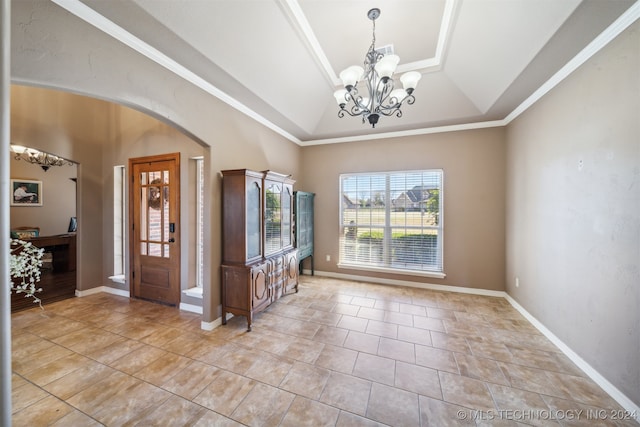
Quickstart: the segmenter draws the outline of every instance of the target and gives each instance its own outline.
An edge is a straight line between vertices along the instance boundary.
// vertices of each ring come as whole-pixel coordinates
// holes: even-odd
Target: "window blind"
[[[340,263],[346,265],[380,267],[403,270],[442,272],[442,188],[443,174],[442,170],[425,170],[375,173],[345,174],[340,176],[340,225],[341,229],[340,250]]]

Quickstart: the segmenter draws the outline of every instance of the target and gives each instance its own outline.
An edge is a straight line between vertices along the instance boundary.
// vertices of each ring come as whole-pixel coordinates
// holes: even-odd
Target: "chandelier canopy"
[[[341,119],[346,114],[353,116],[362,116],[363,123],[367,119],[374,129],[380,115],[402,117],[402,103],[412,104],[416,101],[413,92],[422,75],[416,71],[411,71],[404,74],[399,78],[404,88],[394,89],[394,82],[393,75],[400,60],[397,55],[385,55],[375,49],[375,21],[380,15],[380,9],[375,8],[368,11],[367,15],[373,24],[373,39],[364,61],[364,68],[356,65],[349,67],[341,72],[339,76],[345,88],[336,91],[334,95],[339,107],[338,115]],[[359,94],[357,87],[360,82],[364,83],[366,90],[365,96]]]
[[[11,151],[15,154],[14,158],[17,160],[24,160],[30,163],[41,166],[45,172],[52,166],[74,165],[75,164],[71,161],[61,157],[43,152],[35,149],[17,145],[11,145],[10,147]]]

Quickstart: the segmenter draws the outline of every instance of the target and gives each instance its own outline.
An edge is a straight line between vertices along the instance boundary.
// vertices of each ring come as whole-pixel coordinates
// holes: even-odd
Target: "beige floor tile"
[[[279,387],[284,390],[312,399],[317,400],[320,396],[324,388],[329,377],[330,371],[320,367],[299,362],[295,362],[282,382]]]
[[[369,320],[367,327],[365,331],[366,333],[380,336],[390,338],[397,339],[398,331],[398,325],[391,323],[373,320]]]
[[[357,305],[361,307],[366,307],[373,308],[376,300],[373,298],[362,297],[358,296],[354,296],[351,300],[350,304],[355,305]]]
[[[238,406],[254,387],[257,383],[253,380],[227,371],[222,370],[214,380],[200,393],[193,399],[193,402],[226,416],[230,416],[231,414]]]
[[[344,314],[341,319],[336,326],[340,328],[361,332],[365,332],[369,321],[369,319],[356,317]]]
[[[67,348],[47,342],[46,346],[39,342],[34,345],[35,352],[19,356],[12,354],[12,369],[17,373],[26,376],[43,366],[56,361],[56,360],[71,356],[73,352]]]
[[[441,309],[433,307],[427,307],[426,309],[427,315],[428,317],[440,319],[457,320],[456,316],[454,311],[450,310]]]
[[[232,418],[239,422],[249,426],[265,426],[263,427],[277,426],[281,423],[295,396],[296,395],[265,384],[258,383],[231,415]]]
[[[421,305],[417,305],[404,303],[400,303],[402,304],[399,304],[399,309],[400,313],[404,313],[413,315],[426,317],[427,315],[426,307]]]
[[[325,343],[320,343],[305,339],[295,338],[297,339],[292,340],[289,345],[277,353],[281,356],[291,359],[310,364],[314,364],[325,346]]]
[[[550,409],[551,413],[567,415],[561,421],[563,425],[574,427],[575,426],[594,426],[611,427],[615,426],[622,427],[636,427],[640,422],[640,414],[634,414],[621,408],[615,408],[605,409],[594,406],[587,405],[564,399],[548,396],[541,396]]]
[[[169,378],[179,372],[187,366],[191,364],[192,360],[182,356],[171,353],[165,353],[141,369],[135,372],[133,375],[138,378],[157,386],[161,385]]]
[[[433,331],[446,332],[442,319],[427,317],[415,316],[413,326],[417,328],[426,329]]]
[[[106,425],[123,425],[144,415],[149,413],[152,408],[161,408],[172,395],[168,392],[142,381],[138,381],[133,386],[123,390],[111,399],[100,406],[91,409],[91,412],[85,412],[100,422]]]
[[[331,427],[335,426],[340,411],[333,407],[299,396],[296,396],[294,400],[281,423],[280,426],[285,427],[300,427],[304,426],[313,427],[318,427],[322,426]]]
[[[74,407],[90,415],[94,411],[98,409],[120,393],[124,393],[129,389],[142,381],[114,369],[107,377],[80,391],[66,401]]]
[[[97,362],[76,353],[71,353],[67,356],[59,358],[39,367],[29,371],[23,374],[23,377],[37,385],[42,387],[76,370],[86,367],[97,365]]]
[[[353,375],[365,379],[389,385],[393,385],[395,380],[395,362],[394,360],[364,353],[359,353],[353,370]]]
[[[129,425],[144,426],[191,426],[203,417],[208,410],[203,407],[178,396],[172,396],[157,405],[153,406],[142,412],[137,416],[127,421]]]
[[[332,345],[339,346],[343,345],[349,331],[345,329],[338,328],[330,326],[321,326],[316,333],[312,338],[312,340],[323,343]]]
[[[402,362],[396,362],[395,380],[394,387],[438,399],[442,399],[442,392],[439,377],[437,371],[433,369]]]
[[[129,353],[110,364],[111,367],[118,370],[131,375],[143,369],[167,353],[167,352],[158,348],[147,345],[144,345]]]
[[[416,358],[415,355],[415,345],[412,343],[381,337],[378,349],[378,356],[389,358],[398,361],[402,361],[411,363],[415,363]]]
[[[74,409],[55,422],[49,425],[49,427],[67,427],[71,426],[94,427],[100,427],[104,425],[102,424],[83,413],[79,411]]]
[[[330,345],[326,345],[316,360],[314,365],[335,371],[350,374],[353,370],[354,365],[358,355],[356,351],[345,348],[338,347]]]
[[[336,303],[336,304],[332,310],[333,312],[354,317],[358,314],[360,307],[355,305],[351,305],[347,303]]]
[[[374,308],[376,309],[388,311],[399,312],[400,310],[400,302],[394,301],[390,301],[381,299],[377,299],[375,303],[374,304]]]
[[[363,416],[365,415],[370,393],[372,382],[337,372],[332,372],[320,397],[320,401],[332,406]]]
[[[400,325],[412,327],[414,323],[413,319],[415,317],[411,314],[399,312],[385,312],[384,322]]]
[[[208,332],[200,329],[200,316],[165,306],[107,294],[76,298],[12,314],[12,399],[15,425],[182,425],[204,426],[275,425],[334,425],[341,426],[410,425],[434,426],[463,425],[494,426],[557,425],[557,420],[500,418],[498,410],[528,408],[532,411],[590,411],[591,419],[562,420],[561,425],[638,426],[634,421],[596,418],[622,408],[503,299],[320,277],[301,276],[300,292],[282,299],[255,317],[253,331],[247,333],[245,317],[235,316],[224,326]]]
[[[82,366],[78,366],[78,368],[69,372],[57,379],[49,383],[43,387],[46,391],[63,400],[66,400],[76,394],[111,375],[114,371],[111,367],[95,362]]]
[[[408,427],[420,425],[420,419],[418,395],[413,393],[376,383],[373,383],[366,415],[367,418],[390,425],[404,426]]]
[[[550,420],[555,425],[559,424],[553,420],[546,419],[547,417],[537,415],[547,414],[551,415],[549,408],[539,394],[509,387],[493,384],[487,384],[492,394],[496,406],[499,411],[497,415],[503,418],[510,418],[516,421],[522,421],[534,425],[549,425]]]
[[[66,348],[78,353],[86,355],[98,348],[109,346],[122,339],[120,336],[114,333],[93,327],[90,327],[72,332],[52,340],[54,342]]]
[[[246,371],[244,375],[255,380],[274,386],[278,386],[287,375],[294,363],[293,360],[280,356],[270,354],[264,351],[255,361],[250,368]]]
[[[430,331],[425,329],[417,328],[408,326],[400,325],[398,328],[398,340],[410,342],[412,343],[430,346],[432,345],[432,341]]]
[[[72,407],[63,401],[53,396],[48,396],[17,412],[12,415],[12,426],[17,427],[26,426],[24,427],[43,426],[47,426],[52,424],[59,420],[68,414],[74,411]]]
[[[112,343],[103,347],[88,350],[86,356],[101,363],[110,364],[123,357],[135,350],[139,349],[145,345],[138,341],[133,340],[123,337],[120,338]]]
[[[486,383],[465,377],[444,372],[439,372],[440,381],[443,394],[443,399],[448,402],[469,408],[474,408],[483,411],[495,411],[495,406],[491,395],[487,387]]]
[[[486,358],[504,362],[514,363],[514,359],[513,355],[504,344],[493,340],[489,340],[473,338],[468,338],[467,341],[474,356]]]
[[[443,371],[452,372],[458,375],[459,371],[453,352],[432,347],[420,345],[415,345],[416,361],[417,365],[423,366]]]
[[[343,347],[372,354],[377,354],[377,352],[380,340],[380,337],[378,336],[355,331],[349,331],[344,343]]]
[[[12,412],[15,413],[43,399],[44,399],[51,395],[41,388],[29,382],[23,381],[25,382],[21,385],[12,389]]]
[[[386,426],[386,425],[345,411],[341,411],[336,424],[336,427],[382,427]]]
[[[215,412],[210,410],[208,410],[198,421],[193,424],[193,427],[213,427],[211,426],[220,427],[240,427],[243,425],[236,421]]]
[[[471,354],[471,350],[465,338],[454,335],[447,334],[442,332],[431,331],[432,346],[438,348],[452,351],[460,353],[464,353]]]
[[[477,357],[460,353],[454,353],[461,375],[472,378],[482,380],[487,382],[505,385],[510,385],[509,381],[505,377],[497,362],[493,360],[484,358]]]
[[[438,399],[434,399],[420,394],[419,398],[420,410],[421,426],[427,427],[431,426],[446,427],[456,427],[461,426],[476,427],[473,417],[475,413],[471,409],[449,403]]]
[[[184,331],[174,327],[168,327],[156,331],[146,336],[139,341],[143,342],[143,343],[158,347],[162,347],[172,341],[183,335],[184,335]]]
[[[342,315],[338,313],[333,313],[322,311],[315,311],[314,315],[310,319],[311,322],[319,323],[325,325],[336,326],[341,319]]]
[[[186,399],[191,400],[206,388],[218,375],[222,371],[218,368],[199,361],[191,361],[189,364],[179,371],[168,374],[161,386],[162,388]]]
[[[361,307],[358,311],[357,317],[373,320],[383,321],[385,317],[385,311],[380,309],[365,307]]]

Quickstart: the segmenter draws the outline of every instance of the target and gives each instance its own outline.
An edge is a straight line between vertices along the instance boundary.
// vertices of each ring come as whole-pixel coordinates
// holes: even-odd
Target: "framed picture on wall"
[[[42,181],[38,181],[21,179],[11,179],[11,206],[42,206]]]

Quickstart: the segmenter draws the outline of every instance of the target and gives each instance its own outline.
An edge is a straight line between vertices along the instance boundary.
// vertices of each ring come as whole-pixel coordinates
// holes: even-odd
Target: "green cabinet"
[[[295,231],[295,244],[297,249],[298,261],[301,267],[304,259],[310,258],[312,276],[314,273],[314,264],[313,260],[314,250],[314,193],[299,191],[294,192],[295,201],[294,205]]]

